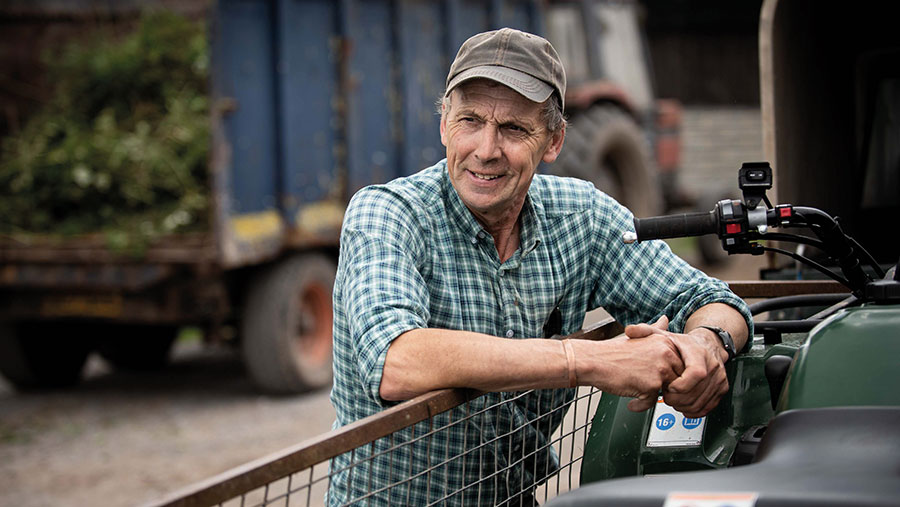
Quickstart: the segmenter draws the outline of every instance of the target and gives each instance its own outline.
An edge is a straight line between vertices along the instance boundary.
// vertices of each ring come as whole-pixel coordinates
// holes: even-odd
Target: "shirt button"
[[[478,231],[477,236],[479,239],[483,239],[485,237],[485,233],[483,232],[479,232]]]
[[[507,338],[511,338],[514,336],[514,332],[512,329],[508,329],[510,330],[507,330],[506,335]]]
[[[477,244],[478,242],[478,238],[474,237],[471,240],[472,244]]]
[[[502,277],[504,276],[504,272],[505,271],[501,270],[498,272],[498,276]]]

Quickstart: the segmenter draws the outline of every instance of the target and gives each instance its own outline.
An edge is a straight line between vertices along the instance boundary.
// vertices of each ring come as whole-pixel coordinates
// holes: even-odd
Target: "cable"
[[[824,242],[817,239],[795,234],[783,233],[766,233],[768,234],[758,236],[757,240],[766,240],[787,241],[809,245],[826,252]]]
[[[885,272],[870,253],[864,248],[852,237],[848,235],[847,238],[854,246],[855,249],[861,253],[869,264],[875,271],[879,279],[880,278],[884,278],[886,273]]]
[[[847,300],[849,295],[845,293],[835,293],[833,294],[811,294],[784,296],[766,299],[749,305],[751,315],[755,315],[766,312],[789,308],[798,308],[802,307],[830,305]]]
[[[813,208],[801,208],[795,207],[795,216],[799,216],[805,223],[796,225],[802,225],[807,227],[815,233],[818,237],[822,238],[823,225],[815,222],[810,222],[804,214],[804,212],[810,213],[818,218],[823,218],[834,223],[839,228],[840,232],[853,247],[875,271],[878,277],[883,279],[885,272],[870,253],[851,236],[843,232],[839,225],[837,220],[822,212]],[[796,223],[790,225],[795,225]]]
[[[786,255],[798,261],[803,262],[852,290],[856,290],[850,285],[849,281],[824,267],[820,264],[806,257],[798,255],[788,251],[776,248],[760,246],[763,251],[769,251]]]

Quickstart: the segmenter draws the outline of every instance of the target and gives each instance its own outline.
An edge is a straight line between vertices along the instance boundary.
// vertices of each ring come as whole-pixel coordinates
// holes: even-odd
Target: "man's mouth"
[[[503,175],[494,175],[482,174],[471,171],[470,172],[470,173],[480,180],[489,181],[496,179],[501,177]]]

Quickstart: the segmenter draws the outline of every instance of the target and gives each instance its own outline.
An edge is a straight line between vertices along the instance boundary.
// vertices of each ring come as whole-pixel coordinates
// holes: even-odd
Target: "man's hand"
[[[629,404],[629,409],[633,411],[643,411],[655,404],[659,392],[681,376],[685,367],[675,342],[663,333],[669,321],[665,320],[645,327],[654,329],[660,333],[648,332],[640,335],[641,340],[634,340],[625,335],[600,342],[589,342],[579,341],[576,351],[576,361],[580,365],[591,365],[588,375],[579,374],[579,383],[593,385],[606,392],[620,396],[634,398]]]
[[[723,349],[712,331],[701,328],[695,329],[687,334],[672,333],[667,330],[669,320],[664,316],[653,325],[641,324],[626,327],[625,334],[632,339],[644,339],[657,335],[666,336],[677,349],[685,367],[678,377],[663,388],[664,401],[690,418],[702,417],[712,410],[729,388],[724,366]],[[656,398],[640,398],[628,404],[630,409],[645,410],[653,406]]]

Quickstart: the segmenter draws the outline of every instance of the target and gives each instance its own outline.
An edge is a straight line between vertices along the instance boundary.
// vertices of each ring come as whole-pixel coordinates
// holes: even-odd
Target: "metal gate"
[[[351,424],[189,487],[151,505],[158,506],[312,506],[325,504],[325,494],[335,473],[351,473],[372,459],[380,458],[412,445],[425,445],[429,450],[426,466],[396,467],[388,481],[389,486],[378,489],[364,486],[365,494],[339,502],[346,505],[381,505],[387,490],[407,496],[416,488],[427,487],[429,491],[439,490],[443,493],[429,500],[429,505],[460,505],[464,496],[470,499],[475,495],[480,505],[527,505],[533,498],[540,503],[578,486],[582,452],[600,396],[597,388],[579,388],[571,400],[546,413],[537,413],[518,427],[511,427],[489,439],[475,438],[487,415],[527,396],[551,395],[553,391],[508,393],[497,403],[486,404],[474,402],[487,393],[463,389],[448,389],[428,393]],[[562,418],[548,442],[532,448],[524,455],[506,460],[505,465],[492,464],[490,474],[474,474],[478,478],[461,484],[442,481],[441,469],[458,459],[477,462],[485,455],[495,458],[502,442],[529,425],[545,425]],[[464,435],[473,435],[461,454],[431,447],[431,443],[442,432],[458,429],[465,425]],[[496,497],[497,482],[507,480],[507,471],[529,465],[537,472],[531,482],[505,485],[506,497]],[[610,319],[572,337],[591,339],[605,339],[621,332],[621,326]],[[558,459],[558,467],[535,463],[535,456],[546,456],[549,449]],[[339,470],[332,469],[332,458],[350,453],[350,466]],[[435,417],[457,407],[463,416],[435,423]],[[373,479],[365,474],[350,477],[358,484],[370,485]],[[412,427],[412,438],[402,440],[396,437],[398,431]],[[373,453],[375,447],[388,449]]]

